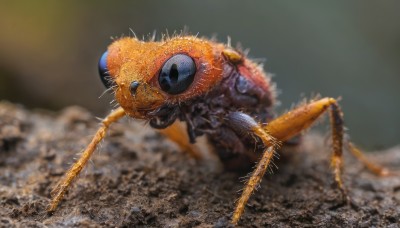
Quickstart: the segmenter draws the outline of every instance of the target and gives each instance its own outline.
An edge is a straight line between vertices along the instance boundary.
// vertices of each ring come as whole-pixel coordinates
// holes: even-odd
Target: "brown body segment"
[[[125,115],[140,119],[146,119],[152,127],[159,129],[172,140],[195,157],[199,157],[198,149],[190,144],[195,142],[198,136],[206,135],[225,167],[230,170],[239,170],[251,167],[255,161],[259,161],[239,200],[231,222],[236,224],[241,217],[248,199],[261,180],[276,151],[283,142],[309,128],[321,115],[330,110],[332,137],[332,151],[331,164],[339,187],[345,196],[346,192],[341,178],[343,140],[343,120],[341,111],[336,100],[331,98],[324,98],[299,107],[281,116],[276,118],[273,111],[275,100],[275,87],[261,67],[236,50],[226,45],[190,36],[182,36],[159,42],[145,42],[132,38],[123,38],[112,43],[108,49],[107,66],[112,82],[116,100],[121,106],[107,117],[86,150],[54,190],[54,197],[48,211],[54,211],[70,185],[86,164],[98,144],[102,140],[109,125]],[[180,94],[172,94],[163,90],[159,83],[158,78],[165,62],[178,54],[186,56],[186,59],[193,60],[195,66],[193,82]],[[371,169],[378,173],[388,172],[366,160],[359,150],[350,144],[351,151]],[[187,135],[173,122],[181,121],[186,123]],[[179,72],[175,69],[173,77],[180,77]],[[134,92],[131,91],[134,84]]]

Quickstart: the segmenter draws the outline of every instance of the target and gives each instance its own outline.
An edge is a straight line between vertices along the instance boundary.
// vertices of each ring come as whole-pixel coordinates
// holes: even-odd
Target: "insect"
[[[210,144],[214,146],[216,154],[227,170],[243,170],[257,164],[248,180],[236,205],[231,222],[237,224],[245,208],[246,203],[256,187],[260,183],[265,172],[281,145],[310,127],[323,113],[329,113],[332,142],[331,167],[334,174],[334,179],[343,196],[347,197],[347,192],[342,180],[343,150],[346,146],[362,163],[374,173],[384,176],[391,174],[388,170],[371,162],[350,142],[344,140],[343,115],[337,100],[329,97],[311,101],[296,108],[280,116],[276,116],[273,109],[276,102],[275,86],[261,66],[251,60],[241,51],[233,48],[228,44],[224,44],[209,40],[187,35],[180,35],[157,42],[153,40],[147,42],[131,37],[120,38],[112,43],[99,61],[99,69],[101,80],[107,88],[115,93],[115,98],[120,106],[103,119],[101,126],[79,159],[69,170],[53,191],[53,198],[47,211],[54,212],[72,182],[85,166],[99,143],[105,136],[110,125],[125,116],[147,120],[151,127],[158,129],[196,159],[201,159],[201,154],[193,144],[199,136],[206,135]],[[177,123],[186,122],[186,130]]]

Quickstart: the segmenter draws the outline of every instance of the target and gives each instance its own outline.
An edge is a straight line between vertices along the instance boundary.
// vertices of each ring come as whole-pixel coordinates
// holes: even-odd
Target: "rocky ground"
[[[115,227],[229,227],[229,220],[243,184],[240,178],[243,174],[224,172],[212,158],[201,162],[196,162],[159,134],[143,123],[126,120],[112,126],[107,138],[93,157],[92,161],[71,188],[54,215],[46,214],[51,189],[63,175],[79,152],[86,146],[97,127],[99,121],[81,107],[70,107],[58,113],[43,111],[29,111],[19,106],[0,101],[0,227],[62,227],[83,226],[96,227],[100,226]],[[258,190],[251,198],[239,225],[243,227],[351,227],[398,227],[400,220],[400,177],[379,178],[369,173],[351,156],[346,153],[346,160],[344,180],[350,191],[353,205],[343,203],[339,192],[333,184],[333,178],[329,168],[329,149],[323,136],[310,132],[304,139],[303,145],[294,152],[287,153],[277,163],[279,169],[272,174],[267,174]],[[394,169],[400,167],[400,146],[371,155],[372,159]]]

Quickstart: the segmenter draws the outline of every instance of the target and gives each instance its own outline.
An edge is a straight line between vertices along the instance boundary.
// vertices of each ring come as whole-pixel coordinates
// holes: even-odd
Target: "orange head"
[[[108,47],[108,51],[104,53],[99,63],[100,74],[105,85],[113,88],[115,94],[115,98],[127,114],[135,118],[140,118],[147,119],[150,112],[154,112],[164,105],[172,105],[181,103],[206,93],[221,81],[224,60],[221,54],[225,47],[224,45],[190,36],[176,37],[160,42],[144,42],[134,38],[128,37],[117,40]]]

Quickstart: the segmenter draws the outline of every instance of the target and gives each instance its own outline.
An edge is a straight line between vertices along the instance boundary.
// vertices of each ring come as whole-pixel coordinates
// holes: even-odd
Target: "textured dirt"
[[[62,227],[83,226],[96,227],[100,226],[113,227],[224,227],[229,226],[229,219],[234,208],[234,203],[242,186],[240,179],[243,174],[224,172],[215,160],[196,162],[156,132],[140,122],[125,120],[112,126],[107,138],[93,157],[92,162],[81,175],[70,190],[53,216],[45,213],[51,189],[61,177],[78,153],[86,146],[99,123],[90,113],[79,107],[70,107],[56,114],[44,111],[28,111],[18,106],[0,101],[0,227]],[[400,177],[378,178],[368,172],[350,155],[345,156],[346,162],[344,178],[354,205],[347,205],[341,200],[340,193],[334,185],[328,162],[329,151],[324,137],[310,133],[304,139],[303,145],[294,152],[287,152],[277,163],[279,170],[275,169],[273,175],[267,174],[258,190],[251,198],[239,226],[246,227],[350,227],[398,227],[400,220]],[[393,168],[400,167],[400,146],[370,156],[375,160]]]

